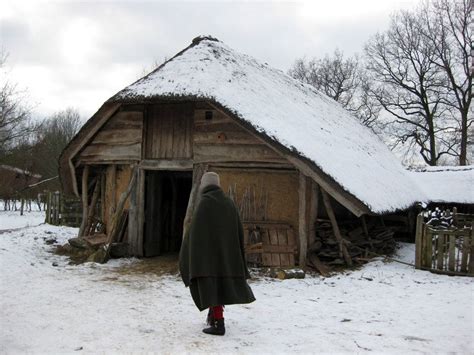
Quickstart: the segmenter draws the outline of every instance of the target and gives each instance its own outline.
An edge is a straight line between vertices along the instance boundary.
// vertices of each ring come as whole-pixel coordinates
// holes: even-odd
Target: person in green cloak
[[[198,203],[193,214],[191,224],[184,237],[179,256],[179,265],[182,279],[186,287],[190,287],[190,292],[195,304],[200,311],[209,308],[207,320],[209,328],[202,329],[204,333],[216,335],[225,335],[225,329],[223,311],[223,305],[252,303],[255,299],[253,293],[246,281],[250,276],[246,263],[243,240],[243,228],[238,211],[233,201],[222,191],[218,174],[211,172],[204,174],[201,180]]]

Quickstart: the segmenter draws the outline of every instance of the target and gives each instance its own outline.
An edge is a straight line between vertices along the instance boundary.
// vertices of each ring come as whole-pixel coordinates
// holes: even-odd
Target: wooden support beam
[[[347,265],[348,266],[352,266],[352,260],[349,254],[344,240],[339,229],[337,222],[331,203],[330,198],[327,192],[323,189],[321,189],[323,200],[327,213],[332,225],[335,236],[339,244],[340,253],[341,253]]]
[[[82,179],[82,205],[83,209],[82,214],[82,220],[78,235],[79,236],[83,236],[86,227],[88,216],[88,184],[89,170],[89,166],[85,165],[83,170]]]
[[[195,164],[193,172],[193,177],[192,188],[191,190],[187,208],[186,213],[183,224],[183,239],[191,223],[192,216],[195,206],[197,202],[200,183],[203,174],[207,171],[208,167],[206,164]]]
[[[306,258],[308,243],[308,211],[307,184],[308,181],[305,175],[300,172],[299,175],[299,187],[298,191],[299,199],[299,258],[299,264],[300,268],[305,267],[306,263]]]
[[[187,160],[189,159],[183,160],[153,160],[150,159],[146,160],[141,160],[139,167],[143,169],[152,170],[171,170],[175,171],[178,170],[187,171],[193,169],[193,160]]]
[[[314,180],[310,180],[311,186],[311,196],[310,203],[311,203],[310,207],[309,228],[308,246],[315,242],[316,236],[316,225],[318,216],[319,202],[319,186]]]
[[[137,211],[137,229],[136,227],[137,235],[137,256],[144,256],[144,236],[145,214],[145,170],[139,168],[137,174],[138,174],[138,178],[136,186],[136,196],[135,207]]]

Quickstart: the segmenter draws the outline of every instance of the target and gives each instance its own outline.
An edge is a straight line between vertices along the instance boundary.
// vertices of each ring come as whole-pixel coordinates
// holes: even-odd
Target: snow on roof
[[[417,183],[427,197],[426,202],[455,203],[461,203],[474,204],[474,165],[469,166],[460,166],[428,167],[408,172]]]
[[[4,164],[0,165],[0,169],[2,169],[15,172],[16,173],[24,175],[29,176],[36,178],[41,178],[41,175],[36,174],[29,172],[31,171],[24,170],[8,165],[2,165]]]
[[[214,100],[267,136],[313,162],[347,191],[364,203],[372,212],[381,213],[406,208],[416,202],[420,193],[412,193],[416,186],[394,155],[378,137],[336,102],[315,89],[292,78],[281,71],[270,67],[249,56],[237,52],[212,37],[201,37],[195,39],[191,45],[151,73],[119,92],[109,101],[123,101],[156,97],[188,97]]]

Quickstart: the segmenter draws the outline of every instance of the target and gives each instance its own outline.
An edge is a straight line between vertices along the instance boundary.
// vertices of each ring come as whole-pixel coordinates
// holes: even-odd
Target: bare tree
[[[374,103],[368,94],[370,86],[370,82],[365,74],[364,69],[360,64],[359,56],[349,57],[345,57],[342,51],[336,49],[331,56],[326,55],[323,59],[314,58],[309,60],[303,58],[297,59],[289,71],[289,75],[301,81],[309,84],[341,104],[345,108],[358,117],[362,123],[368,126],[372,125],[376,119],[380,110]]]
[[[389,133],[395,137],[395,145],[407,142],[416,146],[425,162],[430,165],[437,165],[439,159],[445,155],[456,156],[455,144],[452,139],[446,139],[455,129],[450,115],[449,108],[445,105],[447,98],[447,81],[442,69],[434,63],[436,55],[436,51],[423,35],[423,24],[420,20],[422,9],[413,12],[401,11],[392,16],[390,27],[386,32],[377,34],[366,44],[367,67],[373,80],[376,84],[371,90],[371,94],[392,117]]]
[[[446,105],[454,111],[458,125],[456,132],[457,141],[459,141],[459,165],[467,165],[468,132],[474,120],[474,113],[471,106],[473,79],[471,50],[473,50],[473,33],[474,25],[472,16],[473,6],[473,0],[459,0],[455,1],[443,0],[436,0],[425,4],[425,11],[421,12],[423,24],[423,35],[433,50],[434,54],[433,61],[437,68],[443,71],[446,77],[446,87],[448,94]]]
[[[62,151],[79,130],[82,124],[78,111],[72,108],[67,109],[56,113],[40,122],[36,129],[36,135],[34,139],[34,152],[36,165],[33,169],[45,178],[49,178],[58,174],[58,158]]]
[[[19,90],[17,85],[11,82],[7,78],[6,62],[8,57],[4,50],[0,50],[0,153],[5,153],[6,149],[16,140],[29,134],[30,132],[28,124],[28,120],[32,109],[26,103],[25,91]]]

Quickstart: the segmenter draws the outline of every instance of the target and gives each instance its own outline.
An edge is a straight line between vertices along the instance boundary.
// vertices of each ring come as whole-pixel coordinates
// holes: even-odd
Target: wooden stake
[[[345,261],[348,266],[352,266],[352,260],[348,252],[342,236],[340,232],[334,212],[332,208],[329,196],[325,190],[321,188],[321,192],[322,194],[323,200],[328,216],[330,219],[334,232],[336,238],[339,243],[339,249],[343,256]]]
[[[422,249],[423,243],[422,241],[423,237],[422,232],[423,234],[423,216],[421,212],[417,217],[416,229],[415,242],[415,268],[420,269],[422,266]]]

